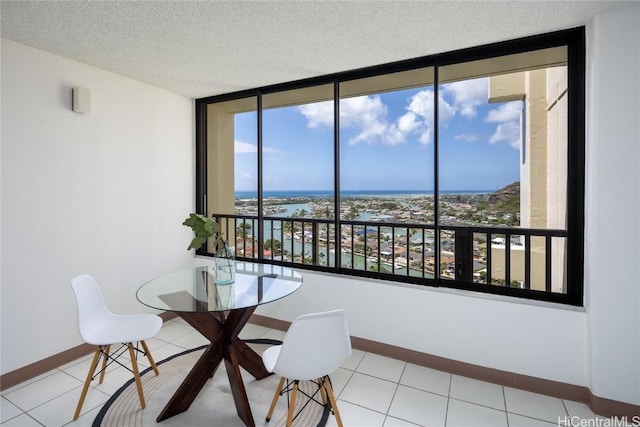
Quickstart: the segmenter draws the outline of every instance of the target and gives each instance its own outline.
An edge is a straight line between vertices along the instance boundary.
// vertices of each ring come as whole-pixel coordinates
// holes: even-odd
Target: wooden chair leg
[[[106,373],[108,358],[110,351],[110,345],[106,345],[104,351],[104,356],[103,358],[101,371],[99,380],[99,384],[102,384]]]
[[[319,388],[319,392],[321,396],[322,402],[322,404],[326,406],[327,404],[327,400],[326,391],[323,384],[323,378],[319,378],[318,377],[317,382]]]
[[[150,363],[150,364],[156,375],[159,375],[159,371],[146,343],[144,340],[140,341],[140,342]]]
[[[267,415],[266,418],[266,422],[269,422],[272,416],[272,414],[275,408],[281,392],[285,381],[285,377],[281,377],[272,400],[272,402]]]
[[[73,420],[75,421],[79,418],[80,412],[87,394],[88,389],[92,379],[94,373],[97,367],[98,363],[101,353],[100,347],[98,347],[95,352],[88,374],[83,387],[79,401],[74,414]]]
[[[298,380],[294,381],[294,386],[291,395],[291,399],[289,403],[289,405],[286,422],[286,427],[292,427],[292,423],[293,417],[295,410],[295,404],[297,396],[298,390],[298,382],[299,384]]]
[[[331,385],[330,381],[328,376],[324,376],[324,387],[328,395],[336,420],[338,427],[343,427],[343,425],[338,409],[336,401]]]
[[[140,376],[139,373],[135,355],[133,345],[132,343],[128,343],[129,354],[131,359],[132,369],[133,367],[134,376],[139,397],[140,403],[143,410],[146,406],[143,393]]]

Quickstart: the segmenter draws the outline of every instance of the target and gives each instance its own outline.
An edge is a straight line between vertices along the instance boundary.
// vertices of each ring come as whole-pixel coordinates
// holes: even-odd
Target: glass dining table
[[[216,284],[213,266],[202,266],[173,273],[156,278],[142,285],[135,295],[142,304],[159,310],[174,312],[211,342],[155,420],[159,422],[186,411],[209,379],[213,376],[220,364],[224,361],[238,415],[247,426],[255,426],[240,370],[240,366],[258,380],[270,375],[265,368],[259,355],[237,336],[258,306],[284,298],[299,289],[303,281],[301,274],[291,268],[247,262],[235,262],[235,282],[227,284]]]

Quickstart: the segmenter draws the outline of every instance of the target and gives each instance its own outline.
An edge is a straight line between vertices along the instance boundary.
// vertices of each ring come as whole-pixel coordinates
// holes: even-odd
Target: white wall
[[[102,286],[106,301],[113,311],[124,313],[152,311],[137,302],[135,292],[138,286],[157,275],[191,265],[194,255],[186,250],[192,233],[180,223],[194,207],[194,127],[193,100],[108,72],[2,39],[1,162],[1,374],[9,372],[82,343],[77,330],[75,301],[69,283],[74,275],[85,272],[93,275]],[[91,113],[75,114],[71,109],[71,89],[74,85],[90,88],[92,97]]]
[[[584,350],[586,346],[585,315],[583,311],[542,307],[524,303],[507,302],[504,298],[493,299],[466,293],[413,286],[405,286],[373,280],[361,280],[305,271],[303,286],[295,293],[282,300],[260,307],[255,313],[288,321],[305,312],[342,308],[346,308],[351,335],[473,364],[580,385],[586,385]]]
[[[588,137],[586,233],[586,307],[588,311],[588,347],[586,353],[590,358],[589,385],[595,395],[640,405],[640,126],[640,6],[598,16],[594,21],[588,42]]]
[[[347,309],[352,335],[483,366],[589,387],[595,395],[633,404],[640,404],[640,90],[639,82],[640,26],[640,8],[636,7],[597,17],[588,27],[587,172],[586,206],[585,312],[545,305],[538,306],[471,295],[461,296],[453,292],[338,277],[303,271],[305,282],[302,288],[290,297],[259,308],[256,313],[289,321],[304,312],[342,307]]]

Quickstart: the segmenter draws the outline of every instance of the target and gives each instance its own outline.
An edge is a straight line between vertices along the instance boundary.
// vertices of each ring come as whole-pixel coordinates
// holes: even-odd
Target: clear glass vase
[[[217,285],[234,283],[235,277],[235,257],[234,250],[225,244],[224,246],[216,251],[214,259],[214,266],[215,282]]]

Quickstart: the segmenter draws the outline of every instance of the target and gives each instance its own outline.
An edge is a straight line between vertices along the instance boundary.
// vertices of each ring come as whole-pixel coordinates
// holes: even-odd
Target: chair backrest
[[[98,284],[91,275],[84,274],[74,277],[71,281],[71,285],[74,292],[77,304],[78,324],[80,334],[85,341],[92,344],[104,344],[94,339],[96,335],[94,331],[98,330],[113,314],[109,311],[104,302],[102,294]]]
[[[273,371],[289,379],[306,380],[319,378],[329,374],[338,368],[351,353],[351,342],[348,330],[345,310],[334,310],[325,312],[306,314],[298,317],[293,321],[286,334],[277,360]]]

